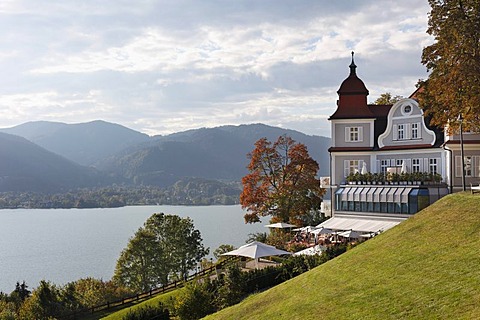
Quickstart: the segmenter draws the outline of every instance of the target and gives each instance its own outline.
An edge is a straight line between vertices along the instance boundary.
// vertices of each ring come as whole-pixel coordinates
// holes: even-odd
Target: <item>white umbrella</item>
[[[281,255],[292,254],[290,252],[278,249],[273,246],[268,245],[257,241],[252,242],[242,246],[235,250],[222,254],[223,255],[243,256],[254,259],[270,256],[277,256]]]
[[[265,227],[272,228],[291,228],[296,227],[295,225],[287,223],[281,222],[277,223],[271,224],[268,225],[265,225]]]
[[[358,239],[361,235],[361,234],[357,232],[352,230],[347,230],[349,231],[343,231],[345,232],[338,233],[338,235],[347,238],[354,238]]]
[[[367,167],[366,162],[363,162],[362,168],[361,170],[361,174],[363,175],[367,173],[368,171],[367,172]]]
[[[310,255],[321,254],[326,248],[320,245],[316,245],[316,246],[308,248],[305,249],[300,251],[293,254],[294,256],[305,255]]]
[[[402,162],[401,169],[401,173],[406,173],[407,171],[406,162],[404,159]]]
[[[317,234],[332,234],[333,232],[334,231],[328,228],[321,227],[317,229],[315,229],[310,233]]]

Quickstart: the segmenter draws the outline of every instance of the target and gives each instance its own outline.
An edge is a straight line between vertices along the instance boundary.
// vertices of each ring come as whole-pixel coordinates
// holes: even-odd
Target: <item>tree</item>
[[[162,213],[155,213],[144,223],[130,240],[127,246],[122,252],[117,262],[113,279],[118,283],[136,291],[146,291],[161,284],[167,284],[170,276],[175,274],[184,279],[190,270],[210,251],[203,246],[200,231],[194,229],[193,221],[189,218],[181,218],[175,215],[166,215]]]
[[[422,62],[430,73],[427,81],[419,81],[418,86],[422,87],[417,95],[426,114],[432,117],[431,124],[442,126],[457,118],[461,112],[467,125],[471,129],[480,126],[480,32],[480,2],[476,0],[429,0],[431,10],[429,18],[427,33],[435,37],[434,43],[424,48],[422,55]],[[451,127],[456,127],[456,122],[450,122]]]
[[[200,319],[216,311],[215,307],[213,304],[213,294],[209,290],[209,283],[191,282],[190,281],[175,299],[175,311],[180,320],[195,320]]]
[[[393,97],[392,96],[390,92],[387,92],[382,94],[381,93],[380,97],[375,100],[374,104],[379,105],[392,105],[405,97],[398,95],[397,95]]]
[[[325,192],[320,186],[319,178],[315,178],[319,168],[318,163],[309,156],[306,146],[293,140],[289,137],[282,135],[273,144],[264,137],[255,143],[255,149],[248,155],[250,162],[248,166],[249,174],[242,178],[243,190],[240,197],[241,206],[248,211],[244,218],[247,223],[260,222],[260,216],[272,215],[272,222],[289,222],[294,224],[301,223],[301,217],[312,210],[319,210],[322,197]]]
[[[235,247],[233,245],[227,244],[223,244],[213,251],[213,253],[214,257],[218,260],[225,258],[222,255],[222,254],[235,250]]]
[[[52,283],[42,280],[37,288],[33,291],[32,295],[25,300],[19,311],[19,317],[22,319],[48,319],[53,318],[61,314],[64,309],[59,298],[59,289]]]

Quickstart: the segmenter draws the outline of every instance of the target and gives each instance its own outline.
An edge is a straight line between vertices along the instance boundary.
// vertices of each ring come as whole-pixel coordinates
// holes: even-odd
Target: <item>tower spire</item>
[[[351,52],[352,58],[352,59],[351,63],[349,67],[350,67],[350,76],[355,75],[356,75],[356,67],[357,67],[354,62],[354,51]]]

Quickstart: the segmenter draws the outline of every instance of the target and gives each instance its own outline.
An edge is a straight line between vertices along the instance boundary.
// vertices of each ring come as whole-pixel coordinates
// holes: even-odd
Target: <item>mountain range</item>
[[[117,124],[98,120],[86,123],[71,124],[42,121],[25,123],[11,128],[0,129],[0,191],[33,191],[56,192],[77,188],[99,187],[117,184],[167,187],[184,178],[199,178],[218,181],[239,181],[247,172],[248,159],[247,154],[252,151],[257,140],[264,137],[273,142],[281,135],[287,135],[296,141],[306,145],[310,154],[320,165],[319,176],[328,175],[329,158],[327,150],[330,145],[330,138],[306,135],[297,131],[257,124],[195,129],[163,136],[150,136]]]

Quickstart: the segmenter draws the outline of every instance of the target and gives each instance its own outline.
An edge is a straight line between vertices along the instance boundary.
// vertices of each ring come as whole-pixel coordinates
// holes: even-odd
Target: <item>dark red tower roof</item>
[[[352,52],[352,61],[349,67],[350,69],[350,74],[342,83],[338,91],[339,99],[337,103],[337,109],[330,119],[366,118],[375,118],[375,116],[367,106],[367,97],[369,92],[361,79],[357,77],[356,70],[357,67],[354,62],[354,52]]]

